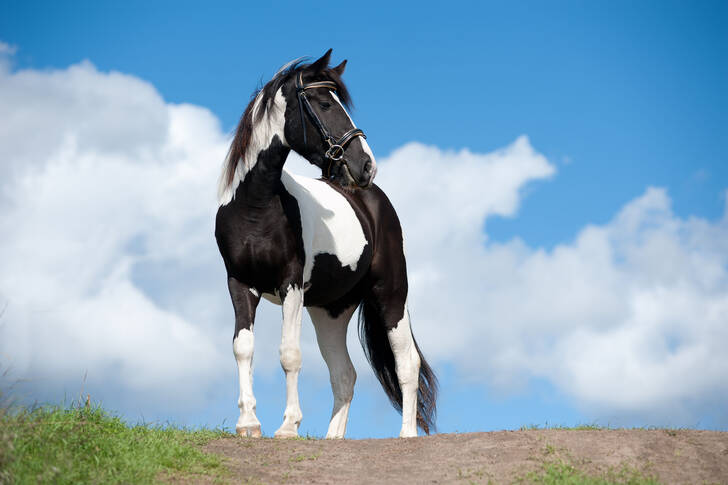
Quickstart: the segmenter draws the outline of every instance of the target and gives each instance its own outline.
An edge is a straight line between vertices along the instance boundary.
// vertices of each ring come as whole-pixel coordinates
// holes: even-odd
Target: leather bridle
[[[361,129],[355,128],[348,131],[338,139],[333,137],[322,121],[313,109],[306,94],[306,90],[317,88],[326,88],[336,92],[337,87],[336,83],[329,81],[320,81],[303,84],[302,77],[302,73],[298,72],[296,79],[296,90],[299,102],[299,108],[303,130],[304,145],[307,145],[306,123],[304,117],[304,108],[312,122],[317,128],[328,147],[324,155],[329,161],[327,169],[326,177],[329,178],[333,175],[332,169],[341,165],[349,172],[349,176],[354,180],[344,159],[344,155],[347,145],[355,138],[360,136],[366,139],[366,136]]]

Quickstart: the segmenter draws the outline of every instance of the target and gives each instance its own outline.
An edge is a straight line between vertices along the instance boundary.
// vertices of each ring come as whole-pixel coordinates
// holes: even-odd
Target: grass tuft
[[[599,425],[595,423],[588,423],[578,424],[574,426],[560,425],[549,424],[548,422],[543,425],[537,424],[522,425],[519,429],[522,431],[533,430],[601,430],[616,429],[609,426],[605,426]]]
[[[599,476],[589,475],[567,462],[563,461],[553,461],[544,463],[541,470],[530,473],[516,482],[521,483],[552,485],[660,485],[655,477],[644,474],[632,468],[625,466],[618,470],[609,470],[606,474]]]
[[[68,407],[46,406],[29,409],[21,407],[0,408],[0,483],[152,483],[166,476],[204,475],[221,478],[226,472],[220,457],[203,453],[198,447],[214,439],[231,435],[221,430],[190,430],[171,426],[145,425],[128,426],[118,417],[87,402],[86,405]]]

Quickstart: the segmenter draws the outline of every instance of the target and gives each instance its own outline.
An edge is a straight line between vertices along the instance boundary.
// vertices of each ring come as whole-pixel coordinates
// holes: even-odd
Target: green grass
[[[579,424],[575,426],[557,425],[546,423],[544,425],[536,424],[523,425],[520,428],[521,431],[532,430],[549,430],[553,429],[558,430],[599,430],[616,429],[609,426],[605,426],[599,425],[595,423],[591,423]]]
[[[325,439],[321,436],[311,435],[307,432],[305,436],[297,436],[292,439],[306,441],[312,440],[315,441],[319,441]]]
[[[568,450],[557,448],[547,442],[541,451],[542,461],[539,469],[518,478],[514,483],[523,484],[566,485],[660,485],[655,477],[626,464],[618,468],[610,468],[605,472],[589,473],[579,468]]]
[[[98,406],[74,406],[70,407],[46,406],[29,410],[24,408],[0,408],[0,484],[7,483],[152,483],[171,476],[207,475],[217,479],[223,479],[227,472],[220,457],[203,453],[199,447],[213,439],[231,435],[221,430],[190,430],[169,426],[145,425],[130,426]]]
[[[679,427],[671,427],[647,425],[645,426],[621,427],[617,427],[609,425],[601,425],[594,423],[585,423],[572,426],[557,424],[551,424],[547,422],[543,425],[539,424],[534,424],[522,425],[519,429],[520,431],[537,430],[617,430],[621,429],[634,430],[649,430],[647,431],[662,430],[671,436],[676,436],[678,432],[689,428]]]
[[[516,482],[521,483],[552,485],[659,485],[658,481],[653,477],[626,466],[619,470],[611,470],[600,476],[589,475],[564,461],[551,461],[543,464],[542,469],[528,474]]]

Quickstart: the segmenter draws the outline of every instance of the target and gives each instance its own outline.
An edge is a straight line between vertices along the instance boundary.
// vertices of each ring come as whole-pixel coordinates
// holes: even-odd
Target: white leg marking
[[[252,383],[253,381],[252,366],[252,362],[254,350],[254,341],[253,326],[249,329],[241,329],[233,341],[233,350],[237,363],[238,367],[240,391],[238,403],[240,410],[240,416],[236,425],[236,431],[240,436],[261,437],[261,425],[255,414],[256,406],[256,400],[253,393]]]
[[[303,291],[298,287],[289,286],[282,304],[283,317],[282,334],[280,349],[280,362],[286,376],[286,385],[287,397],[283,423],[275,433],[274,437],[297,437],[298,427],[302,419],[302,413],[300,408],[297,384],[298,384],[298,376],[301,366],[300,334],[303,303]]]
[[[352,399],[356,377],[356,373],[348,353],[346,339],[348,325],[356,306],[344,310],[337,318],[332,318],[327,311],[321,308],[313,307],[308,308],[316,333],[319,348],[330,372],[330,378],[334,399],[332,415],[326,438],[331,439],[337,439],[344,438],[350,405]]]
[[[411,331],[409,317],[405,302],[404,314],[397,326],[388,332],[388,337],[394,356],[397,375],[403,398],[402,409],[402,425],[400,437],[417,437],[417,423],[416,419],[417,407],[417,395],[419,380],[420,358],[415,346]]]

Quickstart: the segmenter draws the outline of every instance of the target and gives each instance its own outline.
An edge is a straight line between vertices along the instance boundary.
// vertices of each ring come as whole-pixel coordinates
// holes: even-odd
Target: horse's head
[[[344,187],[368,187],[373,181],[376,171],[376,163],[362,131],[356,128],[345,107],[350,103],[348,91],[341,78],[347,61],[335,67],[329,67],[331,48],[324,56],[309,65],[294,60],[283,68],[252,97],[238,125],[225,162],[218,191],[221,204],[225,204],[232,200],[239,184],[256,165],[260,157],[277,146],[282,153],[291,148],[321,169],[324,177]]]
[[[290,70],[290,75],[282,87],[282,93],[286,101],[284,136],[289,146],[311,163],[321,168],[323,176],[345,187],[368,187],[373,181],[376,171],[376,163],[372,152],[362,131],[356,128],[346,109],[350,102],[348,91],[341,78],[346,65],[346,59],[336,67],[329,67],[331,48],[320,59],[308,65],[302,65]]]

